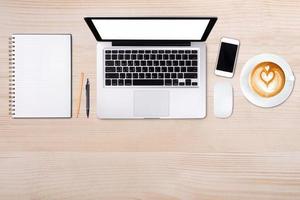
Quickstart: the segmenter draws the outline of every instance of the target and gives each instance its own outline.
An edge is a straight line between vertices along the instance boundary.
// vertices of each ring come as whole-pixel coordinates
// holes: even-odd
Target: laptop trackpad
[[[134,116],[139,117],[152,118],[156,118],[169,116],[169,91],[157,91],[141,90],[139,91],[134,91]]]

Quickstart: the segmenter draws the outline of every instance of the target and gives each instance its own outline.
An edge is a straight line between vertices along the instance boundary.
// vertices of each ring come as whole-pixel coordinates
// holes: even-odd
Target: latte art
[[[259,95],[263,97],[272,97],[278,94],[283,88],[285,84],[285,75],[283,71],[280,66],[272,62],[262,62],[255,66],[255,67],[252,71],[249,78],[250,85],[254,91],[255,92]]]

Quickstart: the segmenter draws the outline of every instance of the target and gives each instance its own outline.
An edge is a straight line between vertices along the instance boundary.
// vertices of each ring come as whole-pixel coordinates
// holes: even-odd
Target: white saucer
[[[261,54],[251,58],[251,59],[247,61],[242,70],[240,78],[240,83],[242,91],[245,96],[249,101],[255,105],[262,107],[273,107],[278,105],[282,103],[288,98],[292,91],[293,90],[295,78],[291,69],[289,65],[284,59],[279,56],[272,54]],[[269,62],[267,61],[275,63],[281,67],[285,74],[286,79],[285,81],[285,85],[281,92],[278,94],[272,97],[266,98],[260,96],[252,90],[249,84],[249,75],[254,67],[258,64],[262,62]]]

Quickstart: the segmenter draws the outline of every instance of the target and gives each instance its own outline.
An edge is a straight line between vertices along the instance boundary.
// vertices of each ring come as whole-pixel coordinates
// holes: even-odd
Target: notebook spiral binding
[[[15,37],[10,37],[9,40],[9,113],[12,118],[15,114]]]

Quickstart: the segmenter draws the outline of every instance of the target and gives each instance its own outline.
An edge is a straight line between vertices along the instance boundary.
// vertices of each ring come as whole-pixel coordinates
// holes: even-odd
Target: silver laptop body
[[[109,118],[115,119],[130,118],[203,118],[206,116],[206,46],[205,41],[217,18],[91,18],[85,18],[98,41],[97,44],[97,117],[102,119]],[[118,40],[109,40],[98,39],[101,34],[108,38],[109,33],[112,34],[117,30],[99,31],[101,27],[105,30],[111,28],[105,28],[112,26],[123,26],[117,21],[121,21],[123,25],[129,20],[129,28],[133,20],[138,20],[136,26],[140,27],[146,24],[151,20],[154,24],[158,22],[158,26],[162,27],[160,21],[165,19],[164,23],[173,22],[180,19],[185,23],[190,22],[184,20],[206,20],[205,31],[206,37],[203,41],[203,36],[199,40],[181,41],[174,40],[170,41],[155,40],[158,38],[154,38],[130,41],[126,35],[126,40],[121,40],[119,35],[114,35]],[[185,26],[179,21],[179,26]],[[99,20],[104,22],[97,23]],[[172,28],[168,27],[167,31]],[[151,35],[144,37],[151,37]]]

